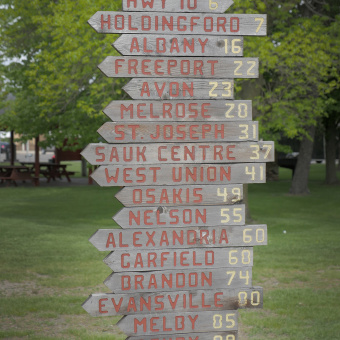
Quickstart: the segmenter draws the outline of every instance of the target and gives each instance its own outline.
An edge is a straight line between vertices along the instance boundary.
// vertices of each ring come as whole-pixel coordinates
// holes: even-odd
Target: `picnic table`
[[[2,184],[5,180],[9,186],[12,181],[16,187],[17,185],[16,181],[20,181],[32,180],[32,182],[36,180],[37,179],[33,176],[32,176],[30,168],[26,166],[10,165],[0,165],[0,180]]]
[[[76,173],[71,171],[67,171],[67,164],[54,163],[46,162],[41,162],[40,164],[39,162],[40,174],[41,174],[46,178],[48,183],[52,178],[55,182],[56,178],[62,179],[62,176],[65,176],[67,178],[68,182],[71,182],[70,175],[74,175]],[[31,172],[34,173],[35,171],[35,162],[21,162],[22,165],[25,166],[29,167]]]

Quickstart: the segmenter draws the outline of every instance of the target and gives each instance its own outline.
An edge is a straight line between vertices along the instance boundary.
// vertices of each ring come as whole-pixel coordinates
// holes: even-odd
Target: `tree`
[[[335,17],[333,13],[340,13],[333,10],[340,7],[335,1],[329,2],[326,13],[319,16],[319,11],[324,10],[310,1],[306,2],[293,0],[278,4],[275,0],[268,1],[255,1],[252,5],[247,1],[242,1],[243,11],[252,6],[250,12],[269,13],[268,26],[268,36],[264,38],[248,38],[245,42],[245,51],[254,56],[259,56],[262,65],[260,73],[264,76],[256,83],[260,90],[260,94],[254,101],[261,129],[261,133],[264,138],[273,138],[276,142],[280,142],[280,137],[297,138],[301,139],[301,150],[290,193],[297,194],[303,194],[308,193],[308,176],[315,126],[326,113],[330,102],[329,94],[339,87],[339,68],[334,66],[334,61],[337,60],[340,48],[338,40],[329,39],[335,31],[334,26],[338,27],[339,17]]]
[[[43,0],[22,1],[18,0],[7,0],[0,15],[0,34],[2,58],[13,61],[4,69],[4,75],[7,79],[6,90],[16,95],[16,100],[9,114],[2,118],[3,123],[22,134],[26,140],[44,134],[47,140],[40,144],[62,146],[65,139],[76,144],[74,148],[84,147],[87,143],[99,140],[96,131],[106,119],[101,110],[112,100],[122,96],[121,86],[123,81],[119,79],[114,81],[106,78],[96,67],[106,56],[116,52],[110,45],[116,37],[105,35],[99,35],[87,24],[87,20],[98,10],[117,10],[120,1],[108,2],[103,0],[92,1],[84,0],[61,0],[57,1]]]

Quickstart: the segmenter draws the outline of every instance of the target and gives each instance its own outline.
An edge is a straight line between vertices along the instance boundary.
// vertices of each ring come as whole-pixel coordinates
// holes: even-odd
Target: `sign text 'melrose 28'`
[[[84,309],[93,316],[103,316],[130,315],[138,313],[143,314],[157,313],[203,311],[212,310],[223,310],[243,308],[262,308],[263,304],[263,289],[260,286],[251,288],[227,289],[209,290],[181,291],[176,292],[121,294],[92,294],[83,305]]]
[[[237,226],[233,225],[222,227],[197,227],[175,228],[133,229],[128,230],[110,229],[100,229],[88,240],[100,251],[113,251],[126,248],[131,249],[135,248],[140,249],[200,248],[219,247],[267,245],[267,225],[255,225]]]
[[[196,269],[225,267],[229,268],[248,267],[253,265],[253,247],[239,247],[233,248],[189,249],[185,250],[183,249],[153,250],[118,250],[111,253],[103,260],[114,272],[141,271],[141,272],[153,270],[158,271],[180,269]]]
[[[97,131],[108,143],[133,143],[168,142],[202,142],[206,141],[211,142],[226,141],[230,142],[251,141],[258,141],[258,122],[247,122],[230,122],[226,123],[218,122],[177,123],[153,123],[149,122],[133,123],[132,122],[124,124],[120,122],[108,122],[101,126]]]
[[[184,122],[188,121],[195,122],[200,122],[207,121],[212,122],[216,121],[220,122],[229,121],[250,121],[252,118],[252,102],[248,100],[217,100],[200,100],[192,101],[184,100],[180,101],[176,100],[167,101],[135,100],[125,100],[123,101],[113,101],[102,111],[113,121],[121,121],[125,122],[136,121],[140,122],[144,121],[167,122]]]
[[[219,56],[238,57],[243,56],[243,37],[219,36],[206,36],[202,35],[188,36],[181,36],[165,35],[161,36],[154,34],[143,35],[123,34],[113,43],[114,48],[119,51],[122,55],[136,55],[159,56],[170,56],[174,57],[189,56],[212,56],[216,57]]]
[[[203,57],[147,57],[149,58],[135,56],[131,57],[123,57],[108,56],[104,60],[98,67],[107,77],[139,77],[148,78],[155,77],[209,78],[258,78],[258,70],[259,66],[258,62],[258,58],[225,58]]]
[[[252,267],[246,267],[226,268],[227,267],[201,269],[197,268],[193,269],[183,269],[142,272],[114,272],[103,282],[112,292],[117,293],[155,292],[187,290],[210,289],[239,288],[248,288],[252,286]]]
[[[274,161],[274,153],[273,142],[266,142],[262,142],[208,143],[151,143],[141,146],[137,144],[104,144],[102,143],[90,144],[83,150],[81,154],[90,164],[99,165],[140,164],[182,163],[180,164],[193,163],[228,163],[251,162],[270,162]]]
[[[238,203],[242,203],[243,197],[243,185],[237,184],[232,185],[193,185],[171,186],[151,186],[145,187],[143,186],[127,187],[122,188],[115,196],[125,207],[134,206],[141,206],[160,205],[164,206],[183,205],[219,205],[224,204],[228,205]]]
[[[264,183],[266,179],[265,167],[265,163],[243,163],[239,164],[222,165],[210,164],[200,164],[202,165],[183,164],[179,165],[175,164],[162,164],[146,166],[136,165],[127,166],[125,165],[115,165],[101,166],[95,170],[91,176],[100,186],[113,186],[158,185],[170,185],[193,184],[215,184],[238,183]]]
[[[88,23],[99,33],[117,33],[150,34],[154,33],[161,34],[168,34],[172,33],[188,35],[197,35],[201,34],[208,35],[243,35],[265,36],[267,27],[267,16],[262,14],[204,14],[200,13],[194,14],[184,13],[186,14],[172,13],[151,13],[131,12],[127,13],[121,12],[99,11],[89,19]]]

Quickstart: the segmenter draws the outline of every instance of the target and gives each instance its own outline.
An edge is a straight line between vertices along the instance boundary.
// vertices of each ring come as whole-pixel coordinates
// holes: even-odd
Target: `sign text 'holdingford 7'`
[[[139,229],[122,230],[118,229],[100,229],[88,240],[100,251],[114,251],[118,249],[144,249],[197,248],[248,246],[267,245],[267,225],[253,225],[239,226],[231,225],[233,226],[201,227],[171,228]]]
[[[145,144],[141,146],[137,144],[101,144],[103,143],[90,144],[81,152],[82,156],[91,164],[97,165],[144,164],[178,163],[182,164],[191,163],[229,163],[252,162],[270,162],[274,161],[274,151],[273,142],[264,142],[260,142],[210,143],[153,143]],[[248,131],[247,136],[251,135],[254,131]],[[247,126],[244,127],[244,131],[247,131]]]
[[[236,58],[190,57],[174,57],[176,58],[168,57],[122,57],[108,56],[98,67],[107,77],[137,77],[149,78],[153,77],[198,78],[258,78],[258,70],[259,66],[258,62],[258,58]]]
[[[103,111],[112,121],[133,122],[145,122],[149,121],[160,122],[194,122],[237,121],[250,121],[252,118],[252,108],[251,101],[247,100],[237,100],[233,101],[229,100],[202,100],[190,101],[184,100],[180,101],[176,100],[166,101],[154,101],[146,100],[142,101],[134,100],[126,100],[122,101],[112,101]]]
[[[201,289],[244,288],[252,286],[252,267],[244,267],[229,268],[225,267],[200,269],[198,268],[190,269],[183,269],[142,272],[114,272],[103,282],[112,292],[119,293],[155,292]]]
[[[193,165],[191,164],[164,164],[145,166],[137,165],[125,166],[127,165],[115,166],[111,165],[98,167],[91,176],[100,186],[118,186],[151,185],[169,185],[192,184],[215,184],[238,183],[264,183],[266,179],[265,167],[265,163],[243,163],[241,164],[220,165],[214,164]]]
[[[242,203],[243,197],[243,186],[238,184],[232,185],[193,185],[171,186],[148,186],[124,187],[114,196],[125,206],[149,206],[153,205],[172,206],[177,204],[182,205],[219,205],[224,204],[228,205],[238,203]]]
[[[237,57],[243,56],[243,37],[219,36],[210,36],[198,35],[192,36],[166,35],[160,36],[155,34],[153,35],[149,34],[145,35],[123,34],[112,45],[123,55],[136,55],[159,56],[170,56],[174,57],[185,56],[211,56],[216,57],[220,56]]]
[[[228,289],[210,290],[181,291],[175,292],[149,293],[121,294],[96,294],[90,295],[83,305],[84,309],[93,316],[108,316],[141,314],[196,311],[219,310],[231,310],[241,308],[262,308],[263,304],[263,291],[262,287],[255,287],[251,288]]]
[[[162,34],[168,34],[172,33],[188,35],[233,35],[242,36],[246,35],[265,36],[267,28],[267,16],[262,14],[205,14],[199,13],[195,14],[163,13],[153,13],[131,12],[127,13],[121,12],[98,11],[89,19],[88,23],[99,33],[116,33],[149,34],[153,33]]]
[[[114,272],[137,271],[141,272],[154,270],[157,271],[180,269],[194,269],[228,267],[228,268],[245,267],[253,266],[253,247],[238,247],[236,248],[214,248],[206,249],[196,248],[184,250],[180,249],[170,249],[167,251],[155,249],[155,250],[140,251],[136,250],[118,250],[111,253],[103,260]]]

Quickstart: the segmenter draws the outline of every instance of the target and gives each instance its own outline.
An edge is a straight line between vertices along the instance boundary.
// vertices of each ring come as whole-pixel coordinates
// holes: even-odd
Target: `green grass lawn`
[[[112,272],[102,261],[106,254],[95,249],[87,240],[99,228],[117,227],[111,218],[121,206],[113,197],[118,188],[101,188],[97,186],[46,188],[2,187],[0,189],[0,316],[0,338],[59,339],[114,339],[121,340],[126,338],[115,325],[119,317],[93,318],[80,307],[90,293],[109,292],[102,282]],[[268,339],[316,339],[340,339],[340,190],[340,186],[327,186],[323,184],[324,165],[314,165],[311,170],[310,183],[311,195],[298,197],[288,195],[291,172],[280,168],[280,181],[249,186],[249,201],[253,223],[266,223],[268,227],[269,246],[254,248],[253,283],[264,287],[264,310],[244,310],[240,312],[241,339],[263,340]]]

